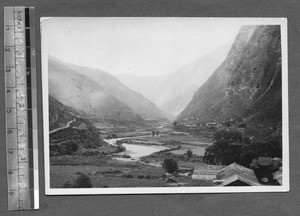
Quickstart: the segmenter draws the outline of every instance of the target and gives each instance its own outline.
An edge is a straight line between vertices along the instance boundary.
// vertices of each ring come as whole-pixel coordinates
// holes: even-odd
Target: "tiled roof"
[[[229,184],[237,180],[238,180],[253,186],[260,185],[254,172],[252,169],[249,169],[236,163],[232,163],[232,164],[224,168],[218,173],[217,177],[219,180],[223,180],[223,183],[219,185],[222,186],[224,186]]]
[[[194,170],[194,175],[217,175],[223,167],[224,166],[216,166],[212,165],[209,165],[205,166],[199,167]]]

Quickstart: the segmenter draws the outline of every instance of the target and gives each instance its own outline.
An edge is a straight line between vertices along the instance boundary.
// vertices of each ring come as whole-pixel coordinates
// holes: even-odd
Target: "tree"
[[[190,149],[189,148],[186,152],[186,155],[189,157],[187,158],[191,158],[193,154],[193,151]]]
[[[213,145],[206,148],[205,153],[203,159],[207,164],[220,164],[227,165],[236,162],[244,166],[249,166],[253,159],[263,156],[264,157],[282,157],[282,146],[281,142],[275,139],[270,138],[261,142],[254,142],[247,138],[242,139],[242,134],[238,131],[217,131],[215,134],[215,139]]]
[[[90,188],[92,187],[92,183],[90,177],[82,173],[78,172],[77,174],[79,175],[75,181],[74,183],[74,187],[77,188]]]
[[[174,127],[173,128],[174,130],[177,129],[177,121],[174,121],[173,123]]]
[[[230,127],[230,122],[228,120],[226,123],[226,127]]]
[[[177,171],[178,170],[178,166],[177,162],[173,159],[169,158],[170,159],[165,159],[162,165],[165,170],[169,173],[173,173]]]
[[[216,131],[214,134],[215,140],[218,141],[223,141],[227,143],[238,143],[243,141],[242,136],[240,132],[238,131],[233,131],[219,130],[221,131]]]
[[[51,156],[52,155],[57,155],[55,156],[62,155],[70,155],[77,151],[79,147],[77,143],[72,141],[68,141],[68,142],[60,144],[50,145]]]
[[[156,136],[158,136],[159,135],[159,131],[156,131]]]
[[[214,136],[215,140],[212,146],[208,147],[205,151],[204,160],[206,163],[215,164],[220,164],[226,165],[230,164],[234,162],[240,162],[241,146],[242,138],[241,134],[237,131],[228,131],[222,130],[224,131],[219,131],[215,132]]]
[[[90,188],[92,187],[92,183],[90,177],[80,172],[77,172],[78,177],[74,180],[72,181],[74,182],[66,181],[63,186],[65,188]]]
[[[126,148],[124,146],[120,145],[118,145],[116,151],[117,152],[122,152],[126,150]]]
[[[156,136],[155,135],[155,131],[152,131],[152,137]]]

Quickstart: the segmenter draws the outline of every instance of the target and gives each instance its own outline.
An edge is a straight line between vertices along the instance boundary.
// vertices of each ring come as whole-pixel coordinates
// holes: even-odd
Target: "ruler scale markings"
[[[19,152],[18,150],[17,160],[19,169],[18,170],[18,176],[17,181],[18,179],[17,185],[18,185],[17,189],[18,195],[18,205],[17,207],[20,211],[21,206],[20,197],[20,190],[19,185],[20,177],[22,169],[20,165],[19,156]],[[18,39],[15,37],[17,36],[16,31],[16,21],[15,21],[14,32],[15,36],[14,38],[15,44]],[[17,145],[18,147],[19,139],[19,133],[17,130]],[[19,127],[18,122],[18,110],[17,108],[17,113],[16,117],[17,115],[16,121],[17,119],[17,124]],[[15,62],[17,66],[16,52],[15,53]],[[16,17],[16,12],[14,7],[14,17]],[[18,105],[18,101],[16,97],[16,108]],[[19,93],[17,90],[17,98]],[[16,43],[15,46],[16,47],[17,47]],[[13,19],[15,20],[17,19]]]
[[[14,53],[8,54],[13,48],[14,42],[13,43],[14,33],[14,28],[8,27],[7,24],[4,28],[4,38],[5,42],[4,51],[5,79],[6,83],[6,87],[11,87],[15,86],[15,82],[13,81],[8,82],[8,80],[14,80],[14,73],[12,73],[11,68],[14,68],[14,62],[12,61],[14,57]],[[7,160],[11,162],[7,166],[8,170],[7,174],[8,176],[8,191],[9,201],[13,205],[17,205],[16,189],[16,185],[13,181],[9,181],[11,179],[16,176],[18,170],[12,168],[17,165],[17,161],[15,156],[16,152],[14,151],[8,151],[7,156]],[[7,128],[6,132],[7,134],[6,138],[7,142],[7,148],[10,148],[10,146],[14,146],[13,141],[14,143],[13,135],[15,132],[13,124],[8,121],[9,117],[13,120],[11,121],[14,122],[14,115],[12,115],[13,110],[6,110],[6,124]],[[14,21],[11,15],[11,10],[5,13],[7,23]],[[6,98],[12,98],[16,95],[8,94],[13,91],[6,90]],[[9,103],[12,107],[13,100],[6,100],[6,107]],[[12,26],[14,25],[9,25]]]
[[[33,80],[31,74],[31,68],[32,62],[36,63],[33,55],[32,55],[30,46],[36,44],[33,36],[35,28],[30,26],[31,23],[34,24],[34,9],[22,7],[4,7],[4,64],[6,93],[5,97],[6,113],[6,138],[7,160],[8,206],[8,210],[38,209],[38,180],[36,177],[38,172],[36,163],[37,155],[37,133],[33,128],[33,121],[36,127],[37,113],[32,111],[33,106],[32,101],[36,102],[36,94],[32,93],[31,85]],[[34,153],[33,148],[36,150]]]

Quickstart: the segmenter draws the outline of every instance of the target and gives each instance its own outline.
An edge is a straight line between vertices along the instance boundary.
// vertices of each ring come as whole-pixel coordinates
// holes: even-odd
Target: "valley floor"
[[[165,129],[159,128],[160,134],[153,135],[152,130],[143,130],[128,132],[122,130],[118,133],[116,129],[111,129],[118,138],[104,140],[113,145],[117,145],[130,146],[131,151],[127,149],[122,152],[103,155],[99,154],[89,156],[75,155],[54,156],[50,157],[50,182],[51,188],[62,188],[66,182],[75,180],[79,173],[83,173],[90,177],[93,187],[97,188],[108,187],[153,187],[176,186],[213,186],[212,182],[201,180],[193,180],[191,176],[192,171],[195,167],[204,166],[202,158],[206,147],[212,144],[211,140],[203,138],[195,137],[185,133],[179,133],[169,129]],[[171,175],[166,172],[161,165],[166,158],[172,158],[178,163],[179,171],[175,174]],[[194,153],[188,157],[186,153],[190,149]],[[168,184],[168,179],[176,180],[174,184]],[[101,138],[107,138],[111,131]],[[156,127],[155,131],[159,131]],[[151,151],[146,148],[152,149]]]

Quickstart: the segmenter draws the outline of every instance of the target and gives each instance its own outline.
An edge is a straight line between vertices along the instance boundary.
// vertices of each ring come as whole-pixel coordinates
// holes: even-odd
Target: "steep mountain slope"
[[[177,117],[181,121],[198,122],[219,121],[227,121],[231,119],[238,121],[242,121],[251,124],[257,128],[275,127],[280,124],[281,120],[281,47],[280,26],[243,26],[238,34],[226,60],[221,65],[213,74],[206,83],[201,86],[194,95],[192,100],[182,113]]]
[[[214,71],[224,60],[229,51],[230,45],[221,47],[213,52],[193,62],[182,67],[173,73],[160,76],[150,76],[140,77],[131,75],[120,75],[116,77],[126,85],[134,90],[139,92],[147,98],[154,102],[158,107],[172,115],[177,116],[188,104],[191,100],[195,92],[210,76]]]
[[[51,96],[49,96],[49,124],[50,152],[50,156],[68,155],[73,154],[79,150],[82,151],[85,149],[97,148],[102,146],[106,146],[110,144],[108,144],[100,138],[100,133],[93,125],[90,121],[77,112],[72,108],[64,105]]]
[[[142,126],[147,124],[145,120],[135,112],[131,108],[114,97],[101,86],[87,77],[80,74],[57,61],[56,61],[51,58],[49,60],[49,95],[55,99],[67,107],[71,107],[79,114],[84,117],[95,118],[110,122],[118,123],[128,125],[133,125]],[[50,113],[52,111],[50,106]]]
[[[89,78],[102,87],[108,93],[116,99],[125,104],[142,117],[146,120],[161,120],[165,121],[174,119],[169,115],[156,107],[155,104],[150,101],[144,97],[139,93],[132,90],[126,86],[113,76],[106,72],[102,71],[98,69],[94,69],[65,63],[65,66],[82,75]],[[56,62],[60,62],[57,59]]]
[[[69,122],[73,121],[79,114],[73,109],[64,105],[58,101],[50,95],[49,98],[49,130],[51,131],[58,128],[66,126],[68,123]]]

